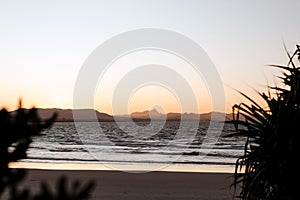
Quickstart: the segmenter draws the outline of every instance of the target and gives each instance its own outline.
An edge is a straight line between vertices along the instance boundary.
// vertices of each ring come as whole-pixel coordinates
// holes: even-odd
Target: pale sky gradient
[[[150,0],[146,1],[138,0],[102,1],[98,0],[82,1],[0,1],[0,106],[15,110],[20,96],[23,100],[24,106],[72,108],[73,88],[78,73],[84,61],[93,50],[103,42],[115,35],[128,31],[140,28],[159,28],[172,30],[187,36],[197,42],[208,54],[216,66],[225,86],[227,111],[230,112],[231,107],[234,103],[238,103],[243,99],[230,87],[255,95],[252,88],[260,90],[268,83],[273,83],[273,75],[278,74],[278,70],[271,69],[265,66],[271,64],[287,64],[287,59],[283,46],[283,40],[290,51],[294,51],[295,45],[300,43],[300,0],[274,1],[206,0]],[[140,90],[135,97],[138,111],[143,109],[139,100],[143,94]],[[101,111],[110,113],[109,103],[104,104],[95,107]],[[204,107],[201,111],[209,111],[209,101]],[[176,104],[174,97],[170,97],[171,104]],[[135,109],[133,105],[129,105],[131,111]],[[145,91],[152,91],[148,87]],[[169,96],[166,92],[163,96]],[[172,111],[170,107],[167,111]]]

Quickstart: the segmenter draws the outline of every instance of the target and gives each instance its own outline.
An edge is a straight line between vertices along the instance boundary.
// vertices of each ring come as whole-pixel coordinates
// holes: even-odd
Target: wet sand
[[[22,185],[30,188],[34,192],[38,192],[41,182],[46,182],[55,190],[56,181],[62,176],[66,176],[69,181],[77,180],[83,183],[93,180],[96,185],[92,191],[90,199],[97,200],[166,200],[170,199],[199,200],[225,200],[232,199],[233,194],[233,190],[230,186],[233,177],[231,173],[182,172],[159,172],[137,173],[132,173],[116,171],[88,170],[53,170],[27,169],[27,174],[25,180]]]

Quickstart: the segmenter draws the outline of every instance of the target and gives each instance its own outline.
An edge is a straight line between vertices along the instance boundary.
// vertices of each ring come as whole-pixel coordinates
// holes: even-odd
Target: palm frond
[[[284,70],[281,77],[277,77],[283,82],[283,87],[275,86],[268,86],[268,93],[259,93],[260,97],[266,102],[267,108],[264,108],[247,95],[241,92],[238,92],[249,101],[250,105],[243,103],[237,104],[232,107],[234,117],[232,122],[237,130],[228,137],[238,136],[247,138],[244,148],[244,154],[237,159],[236,164],[233,185],[235,189],[240,185],[241,191],[236,197],[242,199],[252,199],[256,200],[265,199],[271,200],[284,199],[296,199],[298,191],[296,187],[288,181],[294,176],[294,173],[300,174],[294,165],[295,159],[300,153],[300,136],[296,130],[300,130],[300,68],[296,66],[293,60],[297,55],[300,59],[300,47],[298,44],[296,51],[291,55],[284,46],[289,59],[287,66],[277,65],[269,65]],[[271,91],[276,93],[272,95]],[[239,128],[240,125],[245,128]]]

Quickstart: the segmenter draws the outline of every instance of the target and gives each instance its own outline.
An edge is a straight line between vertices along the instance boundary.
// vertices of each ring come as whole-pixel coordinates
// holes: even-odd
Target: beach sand
[[[53,187],[59,177],[63,175],[69,178],[67,180],[78,180],[82,183],[85,183],[90,180],[94,180],[96,184],[94,188],[90,199],[97,200],[166,200],[170,199],[174,200],[178,199],[191,200],[227,200],[232,198],[233,189],[229,189],[233,178],[231,173],[217,173],[195,172],[160,172],[138,173],[131,173],[116,171],[86,170],[51,170],[27,169],[28,172],[23,185],[30,187],[31,191],[36,192],[39,190],[41,182],[46,182]]]

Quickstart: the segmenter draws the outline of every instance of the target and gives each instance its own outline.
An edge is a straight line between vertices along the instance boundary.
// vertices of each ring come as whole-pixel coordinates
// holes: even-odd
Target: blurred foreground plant
[[[50,118],[44,121],[38,116],[37,109],[33,108],[28,110],[22,108],[20,103],[19,109],[13,112],[9,112],[5,109],[0,110],[0,185],[0,200],[4,191],[9,192],[9,199],[16,200],[43,200],[59,200],[66,199],[73,200],[86,199],[88,196],[94,184],[91,182],[83,186],[80,185],[78,181],[74,182],[70,192],[68,190],[66,184],[66,180],[63,176],[57,183],[57,192],[49,192],[51,191],[46,184],[42,184],[40,194],[31,195],[29,189],[19,190],[18,186],[23,180],[26,171],[21,169],[13,169],[9,167],[9,163],[18,161],[18,160],[27,158],[26,152],[32,141],[32,137],[39,135],[42,130],[50,127],[53,123],[56,117],[56,113]]]
[[[287,66],[271,65],[284,70],[283,74],[280,78],[283,83],[283,87],[269,87],[268,94],[263,93],[259,93],[260,95],[267,104],[267,108],[262,107],[247,95],[241,93],[245,98],[251,102],[251,106],[244,103],[233,106],[233,114],[234,118],[233,122],[236,126],[236,131],[232,136],[242,136],[247,138],[245,146],[244,155],[238,158],[235,169],[234,184],[235,188],[241,187],[241,192],[237,197],[243,199],[260,200],[264,199],[269,200],[283,200],[298,199],[298,192],[299,185],[297,180],[300,176],[297,162],[300,152],[300,67],[295,65],[294,58],[300,59],[300,48],[297,44],[297,48],[293,54],[288,53],[289,59]],[[276,94],[270,94],[272,90]]]

